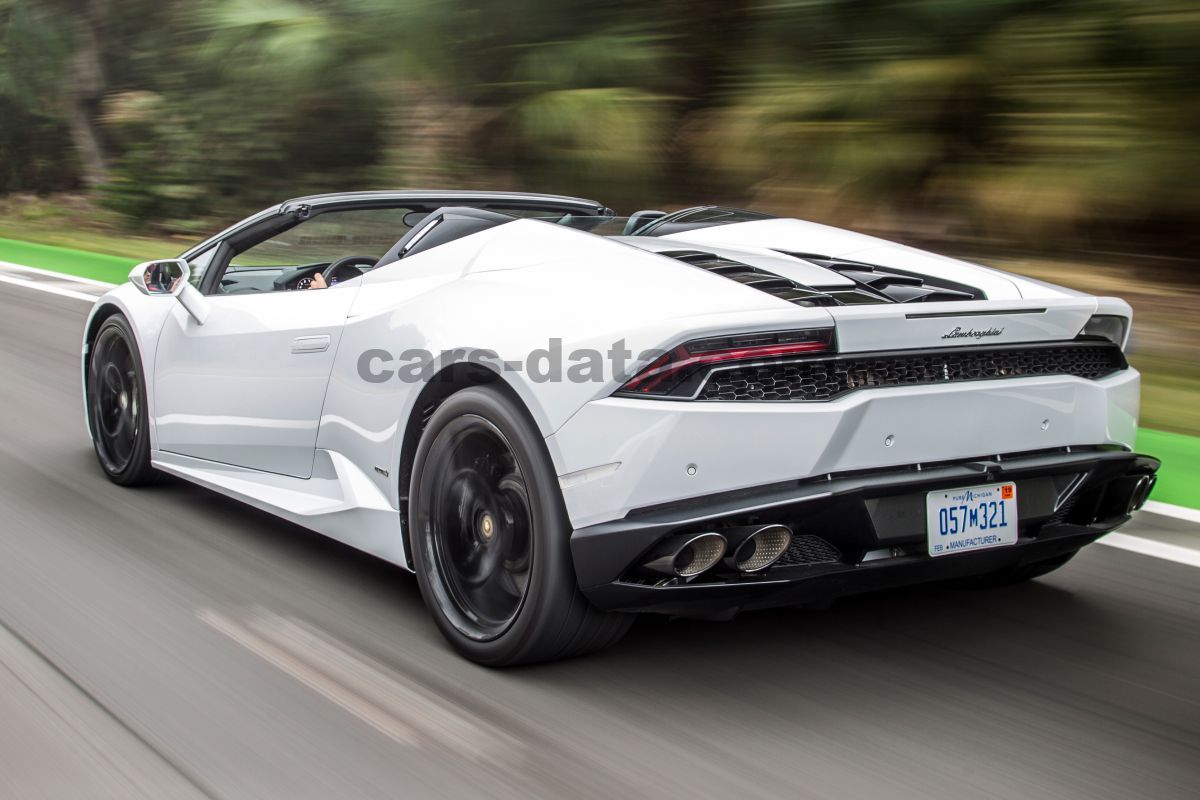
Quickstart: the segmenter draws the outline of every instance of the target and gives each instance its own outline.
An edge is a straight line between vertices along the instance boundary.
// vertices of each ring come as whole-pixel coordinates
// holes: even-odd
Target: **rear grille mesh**
[[[1056,375],[1067,375],[1088,379],[1099,379],[1125,368],[1126,364],[1120,349],[1114,345],[1076,344],[1005,349],[938,351],[776,362],[716,370],[708,376],[695,399],[709,401],[826,401],[860,389]]]
[[[841,553],[836,547],[821,537],[809,534],[793,536],[788,548],[775,563],[775,567],[798,566],[841,562]]]

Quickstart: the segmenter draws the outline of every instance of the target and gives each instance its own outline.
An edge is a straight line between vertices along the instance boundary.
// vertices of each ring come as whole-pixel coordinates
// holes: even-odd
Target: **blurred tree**
[[[920,235],[983,237],[1058,247],[1177,247],[1193,237],[1200,192],[1193,179],[1200,166],[1200,10],[1192,0],[668,0],[659,2],[556,0],[0,0],[0,191],[51,191],[83,185],[130,220],[173,228],[206,227],[208,216],[232,217],[283,194],[374,185],[504,186],[590,195],[622,207],[720,201],[748,203],[815,218]]]
[[[234,216],[288,194],[355,187],[369,179],[368,169],[380,160],[379,110],[374,98],[355,74],[356,58],[336,18],[325,7],[285,1],[260,3],[241,0],[179,5],[170,11],[166,31],[173,34],[145,47],[162,55],[157,70],[143,77],[145,88],[112,93],[105,107],[106,132],[120,146],[111,181],[102,191],[106,204],[137,221],[165,221],[173,228],[190,227],[214,212]]]
[[[1178,178],[1197,173],[1198,131],[1195,74],[1200,12],[1193,4],[1167,0],[1033,3],[1022,0],[911,0],[901,3],[882,0],[759,2],[754,16],[763,45],[746,65],[745,79],[696,151],[730,176],[730,182],[755,185],[758,202],[843,222],[897,225],[904,228],[938,224],[937,231],[997,236],[1045,245],[1055,241],[1105,246],[1167,230],[1173,242],[1190,235],[1200,192]]]
[[[47,0],[40,2],[7,0],[0,8],[0,23],[3,27],[5,64],[4,77],[5,95],[25,112],[37,116],[46,115],[52,107],[69,132],[79,164],[79,178],[88,186],[98,186],[107,179],[107,158],[97,123],[98,106],[106,91],[105,73],[102,61],[103,35],[107,23],[108,0]]]
[[[80,170],[72,157],[56,165],[60,151],[71,152],[65,140],[68,134],[62,109],[52,101],[57,97],[69,51],[68,37],[60,25],[55,24],[47,9],[9,0],[0,0],[0,191],[35,188],[60,189],[70,187],[75,183]]]
[[[108,88],[102,59],[103,39],[107,26],[109,0],[53,0],[49,2],[52,19],[62,26],[70,43],[70,51],[62,75],[59,96],[65,107],[65,117],[81,165],[82,179],[86,185],[94,187],[104,183],[108,176],[108,159],[97,126],[98,107]]]

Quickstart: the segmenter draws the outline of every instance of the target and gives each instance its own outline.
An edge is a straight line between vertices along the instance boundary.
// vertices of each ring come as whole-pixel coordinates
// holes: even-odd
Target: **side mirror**
[[[177,296],[181,293],[190,276],[190,268],[186,261],[179,259],[162,260],[145,262],[134,267],[129,276],[130,280],[143,294]]]
[[[149,296],[175,297],[199,325],[203,324],[208,316],[208,301],[188,281],[190,274],[190,268],[187,262],[181,259],[168,259],[145,262],[134,267],[129,276],[130,281],[142,293]]]

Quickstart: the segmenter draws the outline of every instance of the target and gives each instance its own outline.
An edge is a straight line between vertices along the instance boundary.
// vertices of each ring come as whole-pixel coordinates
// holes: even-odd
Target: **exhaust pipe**
[[[726,532],[733,541],[743,540],[724,561],[732,568],[744,573],[752,573],[764,570],[771,566],[787,551],[792,539],[792,531],[787,526],[776,524],[761,526],[752,526],[731,529]]]
[[[1131,514],[1135,511],[1141,509],[1147,501],[1156,483],[1156,476],[1145,475],[1140,477],[1137,481],[1131,494],[1129,503],[1127,513]]]
[[[664,574],[686,578],[694,577],[704,572],[719,562],[726,551],[726,539],[716,532],[697,533],[670,537],[659,544],[652,553],[651,559],[643,564],[643,568]]]

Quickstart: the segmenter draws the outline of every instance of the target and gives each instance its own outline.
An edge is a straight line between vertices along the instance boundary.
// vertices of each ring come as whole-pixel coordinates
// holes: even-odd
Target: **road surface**
[[[426,614],[413,579],[401,570],[182,482],[127,491],[107,483],[94,462],[81,414],[77,351],[87,303],[9,283],[0,288],[0,797],[301,798],[418,797],[1057,798],[1186,798],[1200,788],[1200,569],[1110,547],[1092,546],[1061,572],[1021,587],[973,593],[927,588],[854,599],[827,610],[748,614],[731,623],[641,620],[621,646],[592,658],[511,671],[482,670],[450,653]]]

